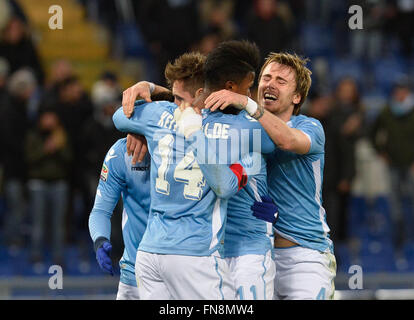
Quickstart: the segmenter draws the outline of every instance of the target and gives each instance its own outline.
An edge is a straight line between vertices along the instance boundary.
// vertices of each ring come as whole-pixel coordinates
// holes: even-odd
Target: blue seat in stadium
[[[120,23],[117,27],[117,38],[121,41],[123,49],[123,54],[128,57],[145,58],[143,59],[149,58],[150,54],[147,44],[138,25],[136,24]]]
[[[354,79],[358,84],[358,85],[362,85],[364,82],[365,73],[364,66],[360,60],[355,59],[351,57],[343,58],[339,58],[335,57],[329,60],[330,68],[331,79],[335,84],[341,79],[346,77],[350,77]]]
[[[374,203],[370,206],[367,220],[368,226],[368,236],[377,241],[386,242],[392,242],[392,225],[389,200],[384,196],[380,196],[375,199]]]
[[[4,277],[11,276],[15,274],[15,270],[11,259],[7,252],[7,248],[6,248],[2,246],[0,248],[0,262],[1,260],[0,267],[0,277]]]
[[[371,67],[376,85],[388,95],[390,94],[393,84],[399,79],[403,76],[409,73],[408,65],[403,58],[396,56],[389,57],[377,59],[372,62]]]
[[[349,269],[350,265],[352,265],[351,260],[351,254],[347,245],[345,244],[335,244],[335,248],[334,249],[337,265],[337,272],[343,272],[347,273]]]
[[[395,266],[395,255],[394,248],[391,242],[387,241],[379,242],[381,241],[364,241],[362,244],[360,254],[361,262],[361,266],[365,272],[391,272],[396,271]]]
[[[414,242],[408,242],[400,249],[397,250],[395,260],[396,270],[399,272],[414,272]]]
[[[328,56],[332,54],[333,43],[332,42],[332,30],[325,26],[317,25],[319,24],[304,23],[301,27],[301,43],[303,47],[303,50],[306,54],[306,56]]]
[[[367,220],[368,205],[365,197],[353,196],[350,200],[348,221],[347,232],[349,237],[360,238],[367,232],[366,220]]]

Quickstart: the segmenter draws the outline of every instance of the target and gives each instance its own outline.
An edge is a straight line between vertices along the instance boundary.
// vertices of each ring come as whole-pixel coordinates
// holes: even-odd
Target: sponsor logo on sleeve
[[[108,176],[108,166],[107,168],[106,164],[103,164],[100,176],[100,178],[102,181],[106,181]]]

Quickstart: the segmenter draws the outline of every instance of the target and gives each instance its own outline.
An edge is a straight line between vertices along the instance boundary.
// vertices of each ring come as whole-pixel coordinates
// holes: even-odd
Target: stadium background
[[[414,76],[413,40],[414,30],[414,0],[398,1],[379,0],[365,1],[294,0],[221,0],[143,0],[139,1],[119,0],[0,0],[0,118],[1,124],[0,151],[0,299],[114,299],[119,276],[111,277],[102,273],[97,265],[88,231],[87,222],[105,152],[119,136],[111,125],[111,114],[120,103],[123,90],[137,81],[145,79],[165,85],[162,72],[165,64],[187,50],[198,50],[206,54],[221,41],[228,39],[248,39],[259,44],[263,59],[268,52],[285,50],[309,57],[313,83],[311,91],[302,111],[326,122],[327,155],[326,159],[324,193],[329,200],[327,215],[335,245],[338,268],[336,281],[337,299],[361,298],[366,299],[414,298],[414,224],[414,212],[408,201],[404,201],[404,214],[401,222],[407,233],[393,226],[390,199],[390,169],[374,147],[370,134],[372,126],[381,110],[389,102],[395,82],[406,81]],[[53,233],[57,226],[47,212],[51,205],[48,201],[45,208],[33,201],[36,190],[32,180],[40,166],[29,154],[34,145],[25,149],[28,137],[41,121],[53,120],[40,120],[44,112],[56,114],[68,139],[62,148],[67,148],[71,155],[60,170],[62,185],[52,187],[50,194],[58,203],[65,203],[61,235],[63,254],[54,254],[52,243],[56,243]],[[113,217],[114,266],[122,253],[121,216],[119,206]],[[48,268],[55,263],[63,267],[63,290],[50,290]],[[348,23],[351,16],[348,10],[354,3],[363,7],[363,30],[350,30]],[[52,30],[49,26],[49,7],[57,4],[63,8],[63,29]],[[348,272],[351,265],[361,266],[363,273],[363,290],[350,290],[349,280],[353,274]],[[32,236],[35,220],[44,215],[45,221],[37,226],[38,234],[44,234],[44,242],[36,242]],[[357,120],[347,134],[339,129],[350,116]],[[56,172],[41,172],[44,182],[56,179]],[[353,107],[345,111],[340,109],[342,104],[350,95]],[[35,243],[41,243],[40,251],[36,251]],[[336,89],[347,82],[342,91]],[[410,150],[402,150],[408,158]]]

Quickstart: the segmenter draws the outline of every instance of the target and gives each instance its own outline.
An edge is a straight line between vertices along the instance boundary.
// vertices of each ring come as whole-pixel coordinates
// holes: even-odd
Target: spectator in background
[[[159,74],[157,83],[164,84],[165,80],[163,72],[164,68],[168,61],[171,61],[181,54],[187,51],[195,43],[196,43],[200,33],[200,21],[197,11],[197,1],[193,0],[143,0],[139,1],[133,1],[136,19],[143,33],[144,37],[147,41],[151,52],[154,56],[158,66]]]
[[[7,89],[7,85],[9,69],[9,65],[6,59],[0,57],[0,121],[4,120],[5,114],[4,116],[5,109],[4,111],[5,106],[9,104],[10,103],[9,98],[10,100],[9,94]],[[1,162],[1,158],[2,154],[0,154],[0,164]],[[3,139],[0,135],[0,142]]]
[[[86,145],[90,146],[85,150],[85,156],[87,168],[85,168],[86,173],[90,180],[89,186],[92,194],[96,191],[97,181],[99,178],[99,171],[102,165],[102,160],[105,156],[107,151],[118,139],[125,137],[125,134],[120,132],[114,127],[112,119],[114,112],[118,109],[121,104],[122,98],[122,91],[116,75],[111,72],[104,72],[100,78],[93,86],[91,92],[91,97],[94,108],[93,114],[81,129],[83,138]]]
[[[255,0],[253,3],[253,10],[249,11],[251,13],[246,22],[246,35],[248,39],[255,42],[258,46],[261,52],[262,59],[266,57],[269,52],[273,52],[286,51],[290,46],[291,33],[289,17],[292,17],[287,9],[286,11],[286,6],[282,5],[276,0]],[[280,8],[284,8],[284,12],[289,13],[282,15]]]
[[[74,76],[75,75],[72,64],[68,60],[64,59],[59,59],[54,61],[51,67],[48,79],[46,80],[45,87],[45,91],[43,96],[42,107],[48,108],[54,105],[58,99],[58,93],[59,85],[66,79]]]
[[[316,90],[309,93],[309,103],[303,106],[306,111],[306,115],[318,119],[321,123],[324,128],[328,127],[329,123],[329,118],[331,114],[332,108],[332,98],[330,93],[326,91],[322,90],[316,91]]]
[[[199,52],[205,55],[206,55],[215,48],[219,45],[219,43],[223,41],[222,39],[223,39],[219,29],[217,28],[209,28],[200,34],[200,38],[197,42],[193,44],[190,51],[192,51]]]
[[[85,151],[86,163],[85,174],[87,178],[91,195],[95,194],[98,183],[100,170],[102,166],[102,160],[110,148],[117,140],[125,137],[125,134],[117,130],[113,125],[112,116],[121,104],[122,98],[122,91],[117,76],[111,72],[104,72],[96,83],[92,86],[91,96],[94,107],[94,114],[87,122],[81,133],[85,140],[85,144],[90,146]],[[122,226],[122,201],[119,201],[114,211],[115,213],[111,219],[113,224],[111,236],[112,240],[111,242],[113,247],[112,256],[115,260],[121,258],[123,251]]]
[[[390,196],[391,216],[393,223],[394,244],[398,249],[408,241],[413,240],[414,194],[414,149],[413,145],[414,129],[414,96],[412,84],[409,78],[402,78],[395,84],[389,104],[383,108],[373,124],[371,137],[375,148],[380,156],[385,160],[389,167],[391,180]],[[409,214],[404,216],[404,201],[409,200]]]
[[[324,203],[326,209],[328,222],[332,230],[332,240],[336,243],[343,243],[347,238],[347,221],[351,192],[351,185],[356,172],[355,148],[357,140],[362,137],[363,132],[364,110],[361,104],[359,92],[356,81],[352,78],[346,77],[339,81],[334,94],[330,113],[325,126],[326,137],[325,166],[323,195]]]
[[[396,27],[397,35],[400,41],[402,54],[408,58],[412,57],[413,51],[414,27],[414,0],[397,0],[396,3],[397,10],[395,24],[396,22]]]
[[[12,73],[24,67],[31,68],[34,73],[39,84],[43,84],[44,78],[44,73],[35,47],[30,36],[29,30],[22,20],[14,16],[12,16],[8,21],[6,25],[1,32],[0,51],[0,56],[1,56],[7,59],[10,65],[10,72]]]
[[[230,0],[200,0],[198,11],[201,22],[201,26],[202,30],[214,29],[218,30],[218,33],[223,41],[235,38],[238,33],[237,26],[235,25],[234,14],[234,1]]]
[[[82,230],[87,222],[89,208],[93,205],[93,194],[90,193],[90,189],[88,185],[88,179],[86,178],[87,160],[85,153],[89,147],[85,141],[85,137],[80,134],[81,130],[87,125],[89,120],[93,114],[93,106],[89,96],[86,92],[76,76],[69,76],[59,83],[57,90],[58,97],[54,104],[50,107],[59,117],[67,133],[70,143],[73,155],[73,164],[71,167],[70,178],[71,202],[73,216],[71,216],[70,225],[79,223],[81,225],[73,227]],[[84,241],[86,246],[88,234],[86,232]],[[70,232],[70,235],[76,235],[76,230]],[[80,241],[80,235],[73,240]]]
[[[63,265],[63,257],[65,236],[65,215],[68,205],[69,189],[68,182],[70,171],[72,156],[67,134],[56,112],[43,110],[39,117],[37,124],[26,136],[25,151],[27,161],[28,175],[28,184],[29,204],[31,219],[31,261],[36,264],[44,261],[43,250],[45,246],[44,240],[50,230],[52,235],[51,242],[53,264]],[[50,213],[50,219],[46,213]]]
[[[8,210],[4,228],[6,244],[10,246],[17,246],[19,247],[23,245],[23,222],[25,217],[26,203],[25,195],[26,169],[24,146],[25,138],[28,130],[31,125],[28,118],[28,107],[29,101],[36,89],[37,83],[34,75],[31,71],[22,69],[17,71],[11,75],[8,81],[8,90],[11,98],[5,98],[5,103],[2,107],[2,113],[0,129],[3,141],[2,148],[2,154],[5,185],[5,198]]]

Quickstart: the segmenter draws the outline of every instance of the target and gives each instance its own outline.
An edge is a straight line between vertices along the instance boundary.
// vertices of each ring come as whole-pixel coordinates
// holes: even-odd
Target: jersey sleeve
[[[125,188],[126,184],[125,168],[124,155],[121,150],[119,140],[108,152],[103,163],[101,171],[100,178],[96,193],[94,205],[91,211],[88,224],[89,226],[90,235],[93,241],[100,237],[103,237],[109,240],[111,233],[111,217],[114,209],[121,195],[122,190]]]
[[[210,164],[201,163],[199,166],[207,183],[210,187],[216,194],[219,198],[228,199],[235,195],[239,189],[239,182],[237,177],[229,167],[228,165],[218,164]]]
[[[250,128],[249,147],[249,152],[252,152],[266,154],[272,153],[276,148],[275,144],[269,136],[266,131],[262,126],[259,121],[250,116],[251,115],[246,114],[244,119],[245,123],[243,127]],[[248,142],[242,140],[245,145]]]
[[[165,120],[170,114],[171,104],[166,102],[155,102],[147,103],[142,100],[135,102],[133,115],[129,118],[126,117],[121,107],[114,113],[113,118],[114,125],[119,131],[127,133],[134,133],[143,135],[148,138],[152,137],[157,128],[165,126]],[[171,125],[174,122],[170,121]]]
[[[296,128],[306,134],[310,140],[311,144],[308,154],[312,154],[323,153],[324,151],[325,140],[325,136],[323,128],[321,124],[318,120],[314,119],[306,119],[301,121]]]

